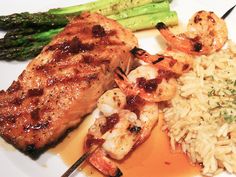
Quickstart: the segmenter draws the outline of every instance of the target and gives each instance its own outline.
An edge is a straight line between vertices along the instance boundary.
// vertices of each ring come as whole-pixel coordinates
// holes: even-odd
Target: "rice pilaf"
[[[166,124],[165,128],[168,130],[168,134],[170,138],[172,148],[175,149],[177,144],[181,145],[182,149],[190,158],[195,163],[200,163],[203,167],[202,171],[203,175],[212,176],[217,174],[226,169],[229,173],[236,173],[236,45],[229,41],[227,49],[223,49],[208,56],[200,56],[195,58],[194,61],[193,70],[181,76],[178,80],[178,88],[176,96],[171,101],[171,107],[164,109],[164,112]]]

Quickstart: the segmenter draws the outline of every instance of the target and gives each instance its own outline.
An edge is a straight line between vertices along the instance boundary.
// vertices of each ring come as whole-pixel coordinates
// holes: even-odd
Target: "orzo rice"
[[[176,96],[171,101],[172,106],[164,110],[166,125],[170,139],[172,148],[175,149],[176,144],[180,144],[182,146],[182,150],[188,155],[193,162],[200,163],[204,166],[202,172],[205,175],[212,176],[226,169],[229,173],[236,173],[236,49],[235,45],[230,42],[228,44],[229,47],[213,54],[209,56],[196,57],[194,60],[193,70],[181,76],[178,80],[178,90]]]

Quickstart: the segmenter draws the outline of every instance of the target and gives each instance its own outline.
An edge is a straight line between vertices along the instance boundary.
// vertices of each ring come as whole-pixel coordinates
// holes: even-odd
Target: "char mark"
[[[0,114],[0,124],[4,124],[7,123],[12,124],[16,123],[17,116],[18,118],[20,116],[20,114],[14,114],[6,115]]]
[[[161,57],[160,57],[155,61],[151,62],[154,64],[156,64],[162,61],[163,59],[164,61],[164,56]]]
[[[172,58],[171,59],[170,63],[169,61],[169,66],[172,67],[177,63],[177,60]]]
[[[36,131],[48,128],[49,124],[49,121],[47,120],[45,121],[39,122],[35,124],[29,124],[25,125],[23,129],[25,133],[26,132],[27,133],[33,130],[34,131]]]
[[[92,27],[92,31],[93,37],[99,38],[97,37],[102,37],[106,36],[106,33],[104,28],[100,25],[95,25]]]
[[[122,75],[126,76],[126,74],[121,67],[117,67],[117,68],[121,74],[124,74]]]
[[[141,56],[145,54],[146,52],[146,51],[140,48],[136,47],[134,47],[130,52],[135,56]]]
[[[209,21],[213,23],[214,25],[216,23],[215,19],[210,15],[207,16],[207,17]]]
[[[158,71],[158,77],[157,78],[158,84],[161,83],[162,80],[164,79],[168,80],[172,78],[178,78],[179,76],[179,75],[175,73],[170,70],[166,70],[160,69]]]
[[[198,42],[196,42],[195,44],[194,42],[193,50],[196,52],[200,52],[202,49],[202,43]]]
[[[106,59],[98,59],[100,58],[95,59],[95,57],[91,55],[83,55],[83,57],[81,61],[83,63],[88,64],[94,66],[98,66],[102,64],[106,64],[104,65],[109,64],[110,64],[110,60]]]
[[[117,169],[114,176],[109,176],[112,177],[119,177],[123,175],[122,171],[118,168]]]
[[[189,64],[184,64],[182,70],[183,71],[187,70],[190,66]]]
[[[128,127],[128,130],[132,133],[139,133],[141,131],[141,127],[134,125],[135,126]]]
[[[37,89],[29,89],[28,92],[28,97],[31,97],[42,96],[44,92],[44,89],[40,88],[35,88]]]
[[[5,116],[5,120],[7,120],[7,122],[11,123],[15,123],[16,121],[16,116],[14,115],[10,115],[6,117]]]
[[[21,89],[21,85],[20,85],[19,81],[13,81],[13,82],[9,88],[8,87],[7,92],[11,94],[12,93],[19,91]]]
[[[123,71],[121,67],[117,67],[115,71],[115,74],[120,78],[118,79],[125,80],[124,76],[126,76],[125,72]]]
[[[20,106],[24,100],[24,98],[15,98],[12,102],[11,100],[11,104],[15,105],[16,106]]]
[[[202,19],[198,13],[194,18],[194,23],[198,23],[202,21]]]
[[[40,108],[37,108],[33,110],[33,112],[32,110],[30,114],[32,119],[35,120],[39,120],[40,118],[40,113],[39,115],[40,111]]]
[[[73,55],[86,52],[87,51],[92,51],[94,48],[95,47],[94,44],[84,43],[82,43],[82,41],[76,37],[75,36],[72,40],[63,42],[64,43],[55,44],[50,46],[45,50],[48,51],[56,51],[53,54],[53,58],[52,62],[57,62],[62,60],[72,55]]]
[[[168,28],[163,22],[158,22],[160,23],[157,23],[156,27],[159,31],[160,30],[168,29]]]
[[[55,84],[59,84],[62,83],[60,84],[76,83],[76,82],[78,83],[82,81],[85,81],[90,82],[97,79],[98,77],[98,73],[90,73],[87,75],[82,77],[79,75],[75,75],[72,77],[56,78],[51,78],[47,80],[47,87],[51,87],[55,85]]]
[[[27,144],[25,151],[30,154],[35,152],[36,148],[34,144],[29,144],[28,146]]]

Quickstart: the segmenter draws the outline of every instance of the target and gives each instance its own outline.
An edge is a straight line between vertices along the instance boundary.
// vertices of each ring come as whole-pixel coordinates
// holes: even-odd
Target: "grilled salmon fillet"
[[[79,124],[84,116],[89,113],[95,108],[97,100],[104,92],[113,86],[113,72],[118,66],[125,70],[129,69],[132,60],[132,56],[129,51],[138,44],[134,35],[116,22],[101,15],[97,14],[84,13],[78,17],[74,17],[62,32],[55,37],[50,44],[46,46],[40,54],[36,58],[32,60],[18,78],[6,91],[0,91],[0,134],[5,140],[24,152],[31,154],[39,152],[49,145],[55,142],[70,128]]]

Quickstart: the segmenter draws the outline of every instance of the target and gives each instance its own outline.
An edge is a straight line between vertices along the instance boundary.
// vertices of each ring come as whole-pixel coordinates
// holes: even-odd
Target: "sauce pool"
[[[150,137],[141,145],[136,148],[127,158],[117,163],[122,172],[124,177],[145,177],[143,176],[154,177],[158,176],[165,177],[192,177],[196,176],[200,174],[200,167],[191,164],[187,157],[179,150],[176,152],[171,151],[168,136],[161,129],[163,122],[162,116],[160,116],[159,122],[153,130]],[[67,138],[50,151],[53,153],[55,153],[60,156],[65,163],[70,167],[83,153],[83,143],[88,129],[93,122],[93,118],[90,116],[85,119],[85,120],[78,128],[69,134]],[[86,162],[80,168],[87,176],[92,177],[104,177]]]

